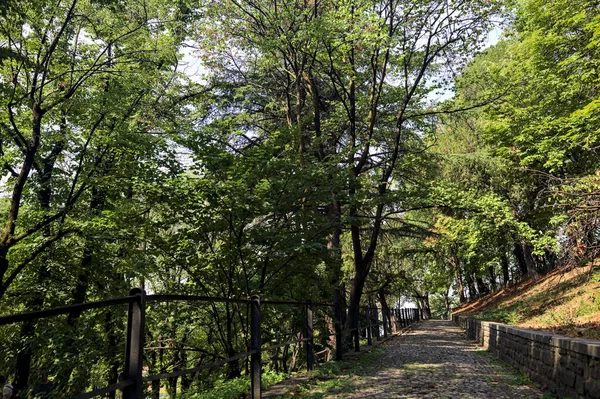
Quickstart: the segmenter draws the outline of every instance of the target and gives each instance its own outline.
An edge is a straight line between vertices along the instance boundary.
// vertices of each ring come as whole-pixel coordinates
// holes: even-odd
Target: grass
[[[476,353],[480,356],[488,360],[488,361],[495,371],[507,385],[517,386],[530,385],[536,386],[537,384],[533,383],[527,375],[506,362],[499,360],[496,356],[485,350],[477,350]],[[543,399],[557,399],[556,395],[546,392],[548,393],[544,393]]]
[[[352,388],[348,384],[349,380],[363,375],[368,368],[378,357],[382,353],[378,347],[352,360],[337,362],[328,362],[312,372],[312,375],[305,382],[294,387],[283,395],[276,398],[279,399],[289,399],[293,398],[314,399],[320,399],[334,391],[341,395],[352,392]]]
[[[515,368],[510,364],[500,360],[496,356],[485,350],[477,350],[475,353],[487,360],[497,373],[507,385],[517,386],[532,385],[533,383],[526,374]]]
[[[515,286],[493,293],[461,307],[454,313],[471,315],[479,319],[504,323],[523,328],[547,331],[562,335],[592,339],[600,339],[600,266],[596,265],[594,269],[590,266],[574,269],[567,272],[556,270],[536,281],[527,280]]]

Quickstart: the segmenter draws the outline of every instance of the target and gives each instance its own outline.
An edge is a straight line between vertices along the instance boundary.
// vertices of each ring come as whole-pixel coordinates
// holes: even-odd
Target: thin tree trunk
[[[463,279],[463,275],[462,270],[460,266],[460,261],[457,255],[453,251],[450,256],[448,260],[452,266],[454,270],[455,274],[455,280],[459,296],[459,300],[461,304],[466,303],[467,299],[465,293]]]
[[[334,305],[339,306],[342,313],[342,320],[332,323],[333,330],[330,330],[330,340],[332,349],[336,347],[336,335],[342,333],[346,312],[344,296],[345,296],[345,290],[342,283],[342,269],[341,246],[340,238],[342,232],[340,228],[341,204],[335,200],[327,207],[327,213],[331,222],[334,227],[328,237],[327,246],[328,251],[327,256],[331,276],[330,280],[333,291],[332,293]],[[334,357],[330,353],[329,357]]]
[[[471,301],[476,299],[478,295],[477,290],[476,291],[474,280],[471,273],[467,273],[467,279],[466,277],[467,282],[467,286],[469,291],[469,300]]]
[[[382,313],[385,313],[387,325],[383,327],[388,331],[391,331],[391,321],[389,305],[388,304],[383,289],[378,290],[378,298],[382,308]]]
[[[38,196],[40,207],[43,211],[49,211],[51,204],[53,191],[51,184],[56,160],[64,148],[63,142],[56,144],[48,156],[43,159],[42,164],[43,166],[38,177],[40,185]],[[32,357],[33,355],[31,346],[28,342],[25,348],[17,354],[16,365],[16,373],[14,385],[17,391],[25,388],[28,384],[30,373]],[[32,292],[32,295],[27,302],[26,309],[29,311],[41,309],[45,300],[45,289],[39,289]],[[37,288],[43,288],[50,276],[50,272],[46,263],[42,258],[42,263],[37,272]],[[23,324],[21,331],[21,337],[27,342],[34,337],[36,321],[28,321]],[[42,114],[34,111],[34,136],[38,135],[37,142],[39,143],[41,120]],[[11,211],[15,215],[9,215],[9,218],[18,214],[20,203],[15,203],[16,200],[13,194],[13,202],[11,206]],[[29,167],[24,164],[20,174],[25,174],[26,180],[33,162],[33,158],[31,158]],[[45,227],[42,231],[42,235],[47,237],[51,235],[49,228]],[[34,155],[37,150],[37,143],[34,148],[30,148],[28,152],[33,152]],[[64,117],[60,126],[64,129],[66,123]],[[0,259],[0,266],[5,260]],[[9,267],[7,261],[5,266]],[[20,194],[17,199],[20,201]],[[14,189],[17,190],[17,184]]]
[[[185,375],[181,376],[181,390],[183,394],[190,388],[192,381],[192,377],[189,373]],[[183,370],[184,369],[188,368],[188,358],[187,351],[182,350],[180,354],[181,362]],[[183,336],[181,346],[185,347],[187,343],[188,333],[186,332]]]
[[[449,295],[449,289],[447,289],[444,293],[445,314],[445,319],[450,319],[451,311]]]
[[[501,264],[503,275],[503,284],[505,287],[509,285],[510,280],[509,271],[509,262],[507,257],[506,254],[502,254],[501,259]]]
[[[490,281],[491,288],[494,293],[497,289],[497,284],[495,271],[494,266],[489,266],[488,269],[488,273]]]

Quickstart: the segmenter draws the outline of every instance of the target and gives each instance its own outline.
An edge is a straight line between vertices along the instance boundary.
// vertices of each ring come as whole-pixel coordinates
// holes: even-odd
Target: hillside
[[[555,270],[535,281],[529,279],[515,285],[490,294],[470,303],[464,305],[454,310],[454,314],[468,314],[483,320],[500,322],[519,327],[551,332],[572,337],[580,337],[600,340],[600,266],[597,262],[595,266],[580,267],[569,271]]]

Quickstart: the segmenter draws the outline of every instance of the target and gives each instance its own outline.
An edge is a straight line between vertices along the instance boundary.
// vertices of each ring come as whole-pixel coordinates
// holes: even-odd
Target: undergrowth
[[[190,391],[179,394],[176,398],[179,399],[237,399],[244,398],[249,391],[250,393],[251,384],[249,376],[244,376],[231,380],[225,380],[217,381],[212,389],[199,392]],[[271,371],[263,372],[261,377],[263,390],[286,379],[288,375]]]
[[[306,382],[293,388],[283,396],[278,397],[278,399],[284,399],[300,397],[304,399],[321,399],[333,391],[345,392],[346,389],[352,389],[347,387],[348,376],[358,376],[364,374],[365,370],[381,355],[381,349],[375,348],[369,352],[362,355],[357,359],[347,361],[335,362],[329,362],[324,364],[312,372],[311,378]]]

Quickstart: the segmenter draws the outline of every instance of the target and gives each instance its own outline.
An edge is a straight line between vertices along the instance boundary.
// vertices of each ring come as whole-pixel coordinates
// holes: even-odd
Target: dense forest
[[[0,4],[0,155],[1,159],[0,312],[4,315],[126,295],[132,286],[154,293],[175,293],[246,299],[255,294],[270,300],[311,300],[344,305],[346,325],[357,323],[359,305],[374,304],[384,309],[412,302],[433,318],[448,315],[452,306],[559,267],[578,267],[596,259],[600,248],[600,0],[224,0],[209,2],[182,0],[3,0]],[[60,398],[117,380],[122,362],[126,311],[113,307],[0,327],[0,370],[24,393],[49,374]],[[170,371],[244,352],[248,345],[246,309],[228,302],[201,308],[183,304],[157,305],[148,310],[145,371]],[[147,393],[156,399],[163,388],[172,399],[247,374],[247,364],[235,361],[224,368],[152,384]],[[268,339],[285,338],[298,322],[279,307],[264,314]],[[298,349],[292,346],[264,360],[265,369],[285,373],[299,368]]]

